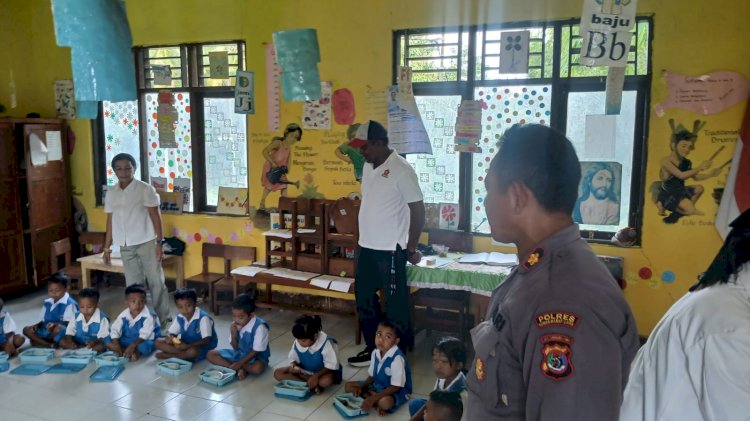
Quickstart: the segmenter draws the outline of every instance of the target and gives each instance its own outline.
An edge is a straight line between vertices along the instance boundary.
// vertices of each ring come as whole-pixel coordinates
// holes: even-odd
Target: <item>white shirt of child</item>
[[[450,389],[457,381],[461,380],[465,383],[466,381],[465,376],[463,372],[459,372],[459,373],[454,379],[448,386],[445,386],[445,380],[447,379],[437,379],[434,389],[435,390],[439,390],[444,391]]]
[[[386,375],[389,375],[391,380],[391,385],[395,386],[404,387],[406,383],[405,362],[403,357],[400,355],[394,357],[394,358],[389,369],[386,369]],[[370,367],[368,369],[368,374],[372,377],[376,376],[373,370],[376,361],[382,362],[383,360],[393,356],[398,351],[398,346],[395,345],[387,351],[384,356],[381,357],[379,348],[372,352]],[[383,368],[383,364],[381,363],[378,368],[379,373]]]
[[[66,292],[59,300],[55,302],[52,298],[48,298],[43,301],[46,302],[51,303],[50,311],[52,311],[56,306],[61,305],[66,305],[62,321],[67,322],[73,321],[75,318],[76,308],[73,304],[69,302],[70,295]],[[45,308],[43,305],[40,314],[40,320],[44,320],[45,314]]]
[[[309,347],[302,347],[296,339],[288,355],[289,359],[298,363],[299,361],[298,355],[294,347],[301,353],[309,352],[310,354],[315,353],[323,347],[322,352],[324,367],[333,370],[339,370],[339,361],[336,348],[333,344],[327,340],[327,335],[324,331],[319,332],[317,340]]]
[[[266,350],[268,346],[269,338],[269,332],[265,325],[260,325],[255,332],[253,343],[253,351],[262,352]],[[240,342],[244,334],[248,334],[249,335],[251,331],[257,320],[258,319],[254,316],[238,333],[238,342]],[[229,340],[231,344],[231,333],[230,335]]]
[[[185,320],[184,325],[186,327],[196,320],[200,318],[200,308],[196,307],[193,315],[190,320],[187,320],[180,312],[174,320],[168,329],[168,333],[174,336],[179,336],[182,332],[178,319],[182,319]],[[213,323],[210,317],[203,317],[199,323],[199,329],[201,334],[201,338],[212,337]]]
[[[154,240],[156,236],[147,208],[160,206],[160,199],[153,186],[139,180],[135,179],[123,190],[118,183],[108,189],[105,201],[105,213],[112,214],[112,241],[114,245],[125,246],[135,246]]]
[[[3,322],[3,333],[6,335],[10,333],[14,333],[17,328],[16,324],[12,317],[11,317],[9,312],[0,309],[0,318],[4,317]]]
[[[139,331],[139,338],[146,340],[153,340],[154,338],[155,319],[151,314],[148,307],[146,305],[141,312],[134,318],[130,315],[130,310],[127,308],[119,314],[115,321],[110,325],[110,337],[113,339],[118,339],[122,336],[123,322],[124,317],[127,321],[129,326],[133,325],[142,318],[146,318],[142,327]]]
[[[99,323],[99,330],[97,334],[97,338],[105,338],[109,336],[109,322],[107,318],[101,317],[101,313],[99,308],[97,308],[87,323],[85,316],[81,313],[79,313],[74,321],[68,323],[65,335],[68,336],[75,336],[77,332],[77,322],[82,321],[82,328],[83,332],[88,332],[89,326],[93,323]]]

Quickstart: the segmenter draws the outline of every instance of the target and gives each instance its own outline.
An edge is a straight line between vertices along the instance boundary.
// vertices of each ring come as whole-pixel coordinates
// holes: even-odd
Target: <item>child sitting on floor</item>
[[[322,322],[320,316],[312,316],[306,315],[297,319],[292,329],[292,334],[296,338],[288,356],[292,361],[289,367],[278,368],[274,373],[275,380],[295,380],[307,382],[309,388],[317,394],[332,384],[340,384],[342,379],[342,368],[338,358],[335,339],[327,335],[322,329]]]
[[[434,346],[432,352],[432,365],[437,378],[434,390],[439,391],[448,391],[460,393],[466,388],[466,379],[463,371],[466,361],[466,349],[463,343],[458,338],[448,336],[440,338]],[[423,399],[412,399],[409,404],[409,410],[411,417],[410,421],[418,421],[423,419],[425,406],[427,401]]]
[[[133,284],[125,288],[125,300],[128,308],[121,312],[111,325],[110,330],[110,341],[106,346],[115,353],[129,358],[133,361],[137,361],[141,356],[149,356],[153,351],[155,338],[160,336],[159,319],[146,305],[147,300],[146,291],[142,284]]]
[[[363,382],[355,381],[347,382],[345,388],[346,392],[352,393],[356,396],[361,396],[365,399],[360,409],[367,411],[372,408],[377,408],[381,416],[393,412],[401,405],[408,401],[412,388],[411,373],[404,355],[398,346],[400,336],[398,330],[393,324],[386,320],[379,323],[376,333],[375,342],[376,348],[372,354],[371,361],[368,371],[369,377]]]
[[[22,332],[30,339],[33,346],[51,347],[54,348],[63,339],[66,329],[68,323],[74,320],[76,311],[78,310],[77,302],[70,296],[67,290],[70,281],[67,275],[61,272],[57,272],[48,281],[48,292],[49,298],[44,300],[41,315],[41,321],[34,325],[25,327]]]
[[[9,358],[13,356],[17,353],[17,348],[23,345],[25,341],[24,337],[15,333],[17,328],[15,322],[8,311],[4,309],[4,302],[0,297],[0,350],[4,350],[8,355]]]
[[[248,373],[258,375],[262,373],[268,364],[270,356],[269,339],[269,326],[265,321],[255,315],[255,300],[248,294],[239,294],[232,304],[232,317],[233,321],[230,326],[230,341],[232,348],[208,351],[207,360],[214,364],[230,368],[236,371],[240,380],[246,378]]]
[[[61,347],[65,349],[75,349],[85,347],[101,353],[105,348],[105,342],[109,335],[109,321],[106,315],[98,306],[100,295],[98,290],[90,288],[85,288],[78,293],[79,310],[76,314],[74,321],[70,322],[66,328],[65,337],[60,343]]]
[[[446,390],[435,390],[430,394],[430,398],[425,406],[424,421],[460,421],[463,414],[463,404],[460,393]]]
[[[174,292],[174,299],[179,313],[168,329],[166,338],[157,338],[155,345],[161,351],[156,353],[157,358],[164,359],[173,357],[197,362],[205,359],[208,352],[217,346],[218,340],[213,319],[204,311],[197,306],[197,294],[195,289],[182,288]]]

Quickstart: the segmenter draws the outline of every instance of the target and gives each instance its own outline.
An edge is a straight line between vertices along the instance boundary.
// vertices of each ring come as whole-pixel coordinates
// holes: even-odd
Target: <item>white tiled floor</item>
[[[154,356],[135,363],[128,363],[125,370],[116,381],[109,383],[90,383],[88,377],[95,369],[94,363],[75,375],[43,374],[39,376],[23,376],[0,373],[0,418],[4,420],[53,420],[57,421],[94,419],[109,420],[244,420],[263,421],[308,420],[331,421],[343,419],[332,407],[332,396],[343,392],[343,384],[330,389],[301,403],[277,398],[273,395],[273,367],[286,364],[288,352],[293,340],[290,330],[298,312],[260,309],[257,313],[268,322],[271,328],[271,366],[262,376],[234,382],[222,388],[214,387],[200,382],[197,375],[208,363],[204,361],[198,364],[188,373],[177,377],[163,376],[156,370]],[[421,333],[417,338],[417,349],[407,355],[413,374],[414,396],[426,396],[435,384],[431,366],[431,348],[435,337],[427,338]],[[338,340],[342,362],[363,348],[354,344],[353,317],[323,316],[323,329]],[[20,328],[37,322],[40,305],[46,294],[39,292],[5,303]],[[101,307],[110,315],[117,315],[124,307],[123,288],[114,287],[102,289]],[[219,336],[219,348],[228,347],[228,329],[230,317],[226,308],[220,316],[214,318]],[[363,379],[367,376],[367,369],[349,367],[344,363],[344,380]],[[408,409],[404,406],[387,419],[408,420]],[[20,364],[18,358],[10,361],[10,371]],[[172,302],[172,315],[177,313]]]

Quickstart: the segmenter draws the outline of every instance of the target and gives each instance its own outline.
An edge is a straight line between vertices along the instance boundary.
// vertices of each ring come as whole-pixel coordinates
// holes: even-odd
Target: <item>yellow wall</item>
[[[215,0],[209,1],[163,0],[127,0],[128,13],[135,46],[234,39],[244,39],[247,44],[247,67],[256,73],[257,115],[248,117],[251,204],[257,204],[261,190],[258,181],[261,149],[274,134],[266,130],[264,43],[270,42],[273,31],[309,27],[317,29],[322,59],[319,67],[323,80],[333,81],[334,88],[347,87],[354,93],[359,111],[364,109],[365,86],[380,88],[390,83],[393,29],[530,20],[552,20],[580,16],[581,1],[529,0],[522,2],[482,0],[344,0],[306,1]],[[664,312],[682,294],[709,261],[721,243],[711,223],[716,209],[709,192],[724,182],[720,177],[703,182],[708,194],[698,203],[708,216],[683,219],[689,224],[663,225],[653,204],[646,199],[642,247],[625,249],[608,246],[593,246],[598,253],[625,256],[625,268],[630,284],[625,291],[643,333],[648,333]],[[640,0],[638,8],[640,14],[654,14],[653,69],[657,76],[662,69],[687,74],[700,74],[718,70],[733,70],[750,78],[750,31],[745,22],[750,13],[750,2],[728,0],[667,2],[658,0]],[[49,0],[4,0],[0,5],[0,39],[4,43],[0,59],[0,102],[8,106],[8,85],[12,68],[18,96],[18,108],[8,113],[17,116],[34,110],[45,116],[54,116],[53,81],[71,78],[69,50],[55,46]],[[74,191],[87,209],[92,228],[103,228],[103,209],[95,207],[90,123],[79,119],[71,125],[77,136],[76,148],[71,160]],[[259,230],[246,227],[247,219],[197,215],[169,216],[164,216],[167,233],[175,228],[190,233],[219,236],[229,244],[234,234],[238,242],[263,248]],[[669,116],[687,125],[700,116],[680,110],[670,110],[664,118],[651,117],[648,142],[647,186],[658,177],[659,161],[669,153]],[[333,154],[335,144],[323,139],[343,139],[345,127],[335,125],[330,133],[307,131],[300,146],[314,145],[318,161]],[[737,130],[744,105],[739,104],[720,114],[706,117],[708,130]],[[350,186],[332,185],[333,177],[316,172],[314,182],[329,197],[339,197],[355,189]],[[707,158],[716,148],[708,137],[701,135],[691,158],[694,162]],[[300,103],[282,103],[281,124],[300,120],[302,108]],[[190,243],[187,254],[186,273],[199,271],[199,245]],[[667,91],[662,78],[655,76],[652,88],[652,105],[666,99]],[[660,273],[672,269],[678,278],[672,285],[660,281]],[[636,272],[642,267],[650,267],[654,273],[654,280],[640,280]],[[716,162],[729,160],[733,144],[729,143]],[[488,237],[475,240],[479,249],[491,249]],[[307,174],[293,166],[290,179],[298,179]],[[269,204],[278,196],[271,195]]]

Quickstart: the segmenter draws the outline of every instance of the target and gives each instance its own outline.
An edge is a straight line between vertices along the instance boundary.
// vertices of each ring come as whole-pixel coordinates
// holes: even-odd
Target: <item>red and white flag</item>
[[[730,230],[729,224],[744,211],[750,208],[750,100],[747,106],[737,142],[735,152],[726,184],[715,222],[715,225],[720,235],[725,239]]]

